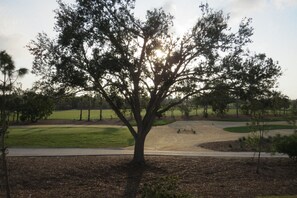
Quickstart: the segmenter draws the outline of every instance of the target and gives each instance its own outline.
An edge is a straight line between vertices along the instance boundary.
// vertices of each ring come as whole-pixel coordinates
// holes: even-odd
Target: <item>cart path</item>
[[[8,156],[15,157],[43,157],[76,156],[95,156],[118,155],[132,155],[134,151],[118,148],[120,149],[91,149],[69,148],[49,148],[45,149],[15,148],[9,148]],[[144,155],[163,156],[175,156],[198,157],[237,157],[235,158],[246,157],[248,158],[257,157],[254,152],[208,152],[174,151],[156,151],[146,150]],[[262,153],[260,157],[275,158],[285,158],[289,156],[281,154],[276,154],[272,155],[269,153]]]

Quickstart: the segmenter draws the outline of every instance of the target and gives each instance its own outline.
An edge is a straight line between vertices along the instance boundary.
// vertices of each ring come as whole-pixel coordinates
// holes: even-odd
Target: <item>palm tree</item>
[[[7,148],[6,150],[5,138],[8,127],[8,123],[7,121],[8,117],[8,113],[6,108],[8,101],[6,96],[11,93],[12,90],[13,92],[14,84],[19,77],[23,77],[27,72],[28,74],[28,69],[24,68],[16,69],[13,61],[11,56],[4,51],[0,51],[0,79],[1,101],[1,119],[0,138],[1,136],[0,147],[1,150],[3,174],[5,179],[6,193],[6,197],[10,198],[10,192],[8,175],[6,158]]]

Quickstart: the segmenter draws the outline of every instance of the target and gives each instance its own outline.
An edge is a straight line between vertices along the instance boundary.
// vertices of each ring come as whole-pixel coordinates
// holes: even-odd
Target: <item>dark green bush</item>
[[[295,133],[294,135],[286,136],[279,137],[279,140],[277,140],[275,145],[276,149],[277,152],[286,154],[291,158],[294,160],[297,160],[297,136]]]

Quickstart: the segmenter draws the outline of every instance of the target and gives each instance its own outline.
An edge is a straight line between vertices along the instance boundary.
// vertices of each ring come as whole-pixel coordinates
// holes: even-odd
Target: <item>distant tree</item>
[[[161,104],[161,108],[169,106],[167,105],[170,104],[177,102],[178,99],[174,97],[169,97],[165,99]],[[170,114],[171,118],[175,118],[175,110],[177,110],[177,106],[175,106],[171,107],[168,111],[170,111]]]
[[[208,92],[204,92],[204,93],[200,95],[197,95],[193,98],[195,98],[194,100],[196,105],[198,105],[202,106],[203,110],[203,117],[206,118],[208,117],[208,108],[211,104],[211,101],[210,96]]]
[[[14,92],[12,94],[8,96],[9,103],[7,104],[7,108],[9,111],[10,116],[8,117],[12,117],[12,120],[8,120],[14,122],[19,122],[20,115],[23,104],[22,94]]]
[[[0,51],[0,74],[1,108],[1,119],[0,138],[1,160],[1,175],[4,179],[3,184],[5,186],[6,192],[6,197],[10,198],[10,193],[8,173],[7,167],[6,156],[7,149],[6,146],[5,138],[7,134],[8,127],[8,123],[9,111],[8,107],[11,102],[8,97],[12,92],[17,79],[23,76],[27,73],[27,69],[25,68],[16,69],[16,68],[13,61],[11,56],[5,51]]]
[[[80,116],[79,120],[82,121],[83,119],[83,110],[87,110],[87,121],[90,121],[91,105],[92,100],[90,95],[87,93],[81,96],[80,97],[80,104],[79,102],[80,110],[80,114],[79,118]]]
[[[297,121],[296,123],[297,117],[297,100],[294,100],[292,101],[291,112],[287,119],[290,125],[291,123],[293,127],[294,128],[294,132],[297,133]]]
[[[20,116],[21,121],[25,121],[36,122],[41,119],[47,117],[51,114],[54,107],[52,98],[48,96],[47,96],[30,91],[29,92],[25,92],[23,95],[23,103],[21,113],[21,118]]]
[[[250,54],[240,50],[235,50],[232,54],[225,57],[223,61],[224,68],[227,70],[226,74],[228,75],[227,82],[232,88],[233,95],[235,96],[237,103],[240,99],[243,103],[243,107],[247,114],[254,114],[258,109],[259,100],[270,97],[273,89],[276,85],[278,77],[282,74],[280,66],[273,59],[269,58],[263,53],[251,55]]]
[[[281,92],[277,92],[275,91],[273,92],[272,93],[271,104],[271,108],[275,116],[283,114],[284,115],[286,114],[286,110],[289,109],[290,105],[290,101],[288,97],[288,96],[283,95]]]
[[[191,100],[185,100],[180,104],[179,103],[178,108],[182,114],[185,118],[189,118],[191,110],[192,110]]]
[[[79,102],[80,106],[79,104],[80,108],[79,121],[82,121],[83,112],[84,102],[84,98],[82,97],[80,97],[80,104]]]
[[[222,116],[226,113],[228,106],[228,104],[232,102],[232,100],[229,89],[229,86],[223,83],[218,83],[214,88],[209,94],[210,103],[212,107],[213,112],[215,112],[218,116]]]
[[[39,34],[36,40],[30,44],[29,49],[34,57],[33,72],[42,77],[42,84],[65,91],[70,88],[96,92],[102,95],[121,120],[129,129],[135,140],[134,156],[133,161],[140,164],[144,163],[144,143],[147,135],[152,127],[155,118],[191,96],[211,88],[211,82],[222,76],[223,72],[221,63],[222,57],[226,55],[231,49],[244,47],[246,43],[250,42],[249,38],[252,34],[252,29],[249,25],[251,20],[242,20],[237,32],[232,32],[228,26],[229,17],[224,15],[222,11],[214,11],[207,5],[201,5],[202,16],[198,18],[196,23],[183,37],[175,37],[172,32],[173,18],[170,14],[165,13],[163,9],[155,9],[148,11],[145,20],[136,19],[133,13],[135,4],[134,0],[91,0],[89,1],[78,1],[71,5],[59,2],[60,7],[56,12],[56,25],[55,29],[58,33],[56,39],[51,39],[45,34]],[[122,112],[114,95],[124,99],[130,105],[137,127],[133,127],[127,116]],[[161,107],[162,102],[169,96],[178,96],[180,100]],[[145,96],[149,96],[145,106],[145,114],[141,114],[142,110],[142,100]]]
[[[200,103],[199,98],[200,97],[193,96],[191,102],[192,103],[195,110],[195,115],[198,116],[198,111],[200,106],[199,101]]]
[[[60,97],[56,99],[52,98],[54,99],[54,106],[55,110],[63,110],[78,109],[79,107],[79,101],[78,97],[77,97],[74,95],[67,95],[69,96],[61,97]],[[40,92],[43,94],[45,93]]]
[[[283,115],[286,115],[288,110],[290,107],[290,101],[289,97],[285,95],[281,95],[280,101],[281,105],[280,105],[282,109],[283,107]]]

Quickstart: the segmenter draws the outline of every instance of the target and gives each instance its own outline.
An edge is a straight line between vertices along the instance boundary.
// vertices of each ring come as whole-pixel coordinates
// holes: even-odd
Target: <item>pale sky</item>
[[[144,17],[146,10],[161,7],[175,16],[174,24],[175,26],[174,30],[179,34],[181,34],[192,26],[200,14],[199,5],[206,2],[214,9],[221,9],[226,13],[230,13],[230,24],[234,27],[239,24],[240,20],[245,17],[253,19],[254,34],[252,37],[253,43],[249,47],[252,52],[265,53],[270,57],[279,62],[284,74],[279,80],[279,90],[293,99],[297,99],[297,4],[297,0],[136,0],[136,7],[135,14],[140,17]],[[41,32],[54,36],[53,28],[55,21],[53,10],[57,9],[57,4],[55,0],[0,0],[0,50],[6,50],[13,58],[17,67],[24,67],[31,68],[33,58],[29,53],[25,46]],[[30,88],[35,79],[34,75],[30,74],[22,79],[23,88]],[[72,2],[75,0],[66,0],[66,2]]]

